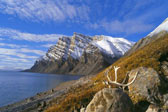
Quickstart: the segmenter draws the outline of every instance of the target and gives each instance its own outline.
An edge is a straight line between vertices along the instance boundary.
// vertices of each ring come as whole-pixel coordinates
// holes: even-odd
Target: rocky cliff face
[[[95,37],[86,36],[81,34],[73,33],[75,34],[71,37],[62,37],[58,40],[57,44],[51,47],[46,54],[46,55],[37,60],[32,68],[27,71],[34,72],[46,73],[63,74],[77,74],[82,75],[95,74],[99,72],[103,69],[111,64],[122,56],[123,56],[125,52],[133,46],[133,42],[131,42],[122,38],[114,38],[107,36],[102,36],[104,35],[98,36],[93,36]]]

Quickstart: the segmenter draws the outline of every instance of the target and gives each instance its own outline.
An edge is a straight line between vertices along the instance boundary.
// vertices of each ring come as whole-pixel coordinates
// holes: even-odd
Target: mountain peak
[[[79,37],[80,36],[84,37],[87,36],[80,33],[74,32],[72,37]]]
[[[74,32],[73,36],[69,37],[60,37],[56,45],[52,46],[44,56],[37,60],[37,61],[46,60],[54,60],[52,59],[58,60],[61,58],[65,59],[65,60],[69,57],[71,57],[75,59],[79,59],[82,55],[88,46],[92,45],[99,49],[99,50],[105,54],[109,55],[113,57],[117,56],[121,56],[129,49],[133,46],[134,43],[123,38],[115,38],[110,36],[100,35],[92,36],[88,36],[78,33]]]
[[[148,36],[151,37],[163,31],[164,31],[168,32],[168,18],[166,18],[155,30],[151,32]]]
[[[99,72],[111,64],[125,54],[125,52],[129,50],[133,45],[134,43],[131,42],[123,38],[116,38],[109,36],[99,35],[93,36],[89,36],[77,33],[74,33],[73,36],[69,36],[60,37],[56,45],[52,46],[44,56],[37,60],[33,67],[29,70],[31,71],[45,73],[69,74],[82,74],[84,75],[95,74]]]

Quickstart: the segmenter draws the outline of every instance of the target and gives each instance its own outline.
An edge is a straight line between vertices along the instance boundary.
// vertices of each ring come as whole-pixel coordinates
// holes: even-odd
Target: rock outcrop
[[[114,89],[110,88],[106,88],[102,90],[97,93],[96,94],[92,100],[87,107],[85,112],[133,112],[133,105],[131,100],[128,95],[121,90],[122,89],[112,88]]]
[[[154,69],[150,68],[141,67],[130,71],[128,74],[129,77],[128,82],[132,81],[132,80],[137,74],[136,80],[132,84],[128,86],[128,90],[127,92],[116,88],[106,88],[98,92],[94,97],[87,107],[85,112],[130,112],[134,110],[134,111],[139,112],[167,112],[168,110],[168,94],[163,94],[161,88],[164,87],[165,84],[162,78]],[[129,96],[126,94],[127,93],[129,94]],[[133,105],[132,103],[133,101]]]
[[[137,112],[167,112],[168,110],[168,98],[167,85],[166,87],[167,83],[166,81],[165,83],[165,79],[157,73],[154,69],[150,68],[141,67],[131,71],[129,74],[129,81],[132,80],[132,79],[137,72],[138,72],[138,75],[135,82],[128,87],[128,92],[131,99],[133,101],[135,110],[137,110]]]
[[[135,72],[138,72],[138,75],[135,82],[128,87],[130,96],[131,96],[134,101],[135,102],[139,102],[144,100],[149,102],[150,103],[155,104],[159,103],[161,98],[160,91],[159,87],[161,86],[161,79],[158,74],[154,69],[150,68],[141,67],[131,71],[129,75],[130,76],[129,80],[131,81],[133,76],[137,73]]]
[[[146,111],[147,112],[164,112],[166,111],[161,111],[161,110],[158,106],[152,105],[150,105]]]

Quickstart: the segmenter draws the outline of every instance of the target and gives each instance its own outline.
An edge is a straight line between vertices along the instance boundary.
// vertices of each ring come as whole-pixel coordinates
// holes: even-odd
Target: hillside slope
[[[163,94],[167,92],[168,88],[168,43],[168,33],[166,33],[155,40],[152,41],[140,48],[139,48],[128,56],[121,58],[113,64],[110,66],[118,66],[121,68],[118,72],[118,82],[122,82],[125,76],[125,74],[133,69],[140,67],[143,67],[152,68],[158,72],[162,79],[165,83],[161,85],[160,90]],[[78,110],[79,109],[84,105],[85,106],[90,102],[93,97],[94,94],[98,91],[105,87],[102,83],[102,81],[106,79],[104,73],[105,75],[105,70],[97,74],[97,76],[93,78],[91,82],[80,87],[74,89],[70,91],[65,95],[63,95],[64,98],[65,99],[58,103],[57,101],[60,99],[54,99],[52,103],[53,103],[53,105],[45,111],[50,112],[58,111],[61,112],[72,112],[75,106]],[[140,101],[138,100],[144,100],[142,99],[136,99],[135,97],[131,97],[133,102],[135,103]],[[109,74],[110,75],[113,80],[114,78],[114,70],[112,69]],[[56,106],[53,102],[57,102]],[[155,38],[155,36],[154,36],[150,38]],[[67,103],[70,102],[72,103]]]

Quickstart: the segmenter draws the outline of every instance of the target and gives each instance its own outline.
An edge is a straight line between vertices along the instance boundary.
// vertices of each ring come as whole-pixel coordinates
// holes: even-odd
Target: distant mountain
[[[80,34],[74,33],[73,37],[69,37],[63,36],[65,37],[60,37],[56,45],[52,46],[45,55],[37,60],[32,68],[26,71],[33,72],[47,73],[62,74],[78,74],[82,75],[95,74],[99,72],[105,68],[110,65],[122,56],[132,47],[134,43],[125,39],[121,38],[115,38],[108,36],[101,35],[99,36],[92,36],[94,37],[87,36]]]
[[[168,18],[166,19],[164,20],[166,21],[164,21],[153,31],[144,38],[143,38],[136,43],[129,51],[125,54],[126,56],[131,54],[135,51],[143,47],[151,42],[152,42],[165,35],[168,33]]]

